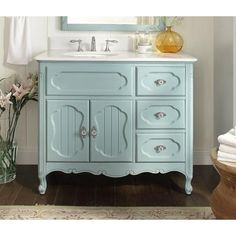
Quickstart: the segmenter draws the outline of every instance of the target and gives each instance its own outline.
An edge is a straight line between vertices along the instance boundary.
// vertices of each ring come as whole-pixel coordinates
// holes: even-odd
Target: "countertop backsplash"
[[[89,33],[91,34],[82,34],[82,35],[67,37],[69,36],[63,37],[59,36],[51,37],[48,38],[48,49],[51,50],[74,50],[76,51],[78,47],[78,43],[70,43],[70,40],[74,39],[78,40],[78,39],[82,40],[81,45],[82,49],[85,51],[90,51],[91,45],[91,40],[92,36],[95,36],[96,42],[96,50],[99,51],[104,51],[105,47],[105,40],[109,39],[113,39],[118,40],[118,43],[110,43],[109,48],[113,51],[133,51],[135,47],[134,34],[126,35],[119,35],[111,36],[109,33],[108,35],[104,34],[98,34],[100,35]]]

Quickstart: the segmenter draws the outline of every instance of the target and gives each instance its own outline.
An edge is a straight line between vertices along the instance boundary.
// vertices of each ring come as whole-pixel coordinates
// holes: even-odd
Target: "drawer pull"
[[[80,130],[80,135],[82,138],[86,138],[86,137],[88,133],[85,127],[83,126]]]
[[[157,119],[160,119],[165,117],[166,115],[166,113],[162,112],[158,112],[154,114]]]
[[[92,127],[91,131],[91,135],[94,139],[97,135],[97,131],[95,127]]]
[[[159,153],[167,149],[166,148],[164,145],[159,145],[155,147],[154,146],[154,150],[157,152],[155,153]]]
[[[157,79],[159,80],[155,80],[154,82],[156,85],[157,86],[161,86],[165,84],[166,82],[166,81],[162,79]]]

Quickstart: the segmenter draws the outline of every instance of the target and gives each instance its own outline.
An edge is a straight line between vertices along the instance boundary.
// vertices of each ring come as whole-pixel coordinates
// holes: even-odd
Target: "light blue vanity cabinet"
[[[68,173],[90,172],[97,175],[102,174],[111,177],[120,177],[130,174],[135,175],[143,172],[158,173],[165,173],[171,171],[178,171],[186,176],[185,192],[190,195],[192,188],[191,184],[192,174],[193,109],[192,104],[193,61],[170,61],[166,60],[150,61],[120,61],[102,61],[64,60],[57,61],[43,59],[39,60],[40,71],[39,90],[40,101],[39,112],[40,125],[39,144],[39,177],[40,181],[39,192],[44,195],[47,187],[46,176],[52,171],[61,171]]]

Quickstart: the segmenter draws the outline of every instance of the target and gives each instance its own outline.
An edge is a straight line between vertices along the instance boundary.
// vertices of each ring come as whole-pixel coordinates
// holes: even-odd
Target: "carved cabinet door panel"
[[[89,138],[88,134],[89,126],[89,101],[83,100],[48,100],[47,105],[47,161],[63,162],[69,162],[73,161],[78,162],[89,162]]]
[[[90,136],[90,140],[91,162],[132,162],[132,123],[131,125],[132,117],[132,101],[101,100],[99,101],[91,101],[91,117]]]

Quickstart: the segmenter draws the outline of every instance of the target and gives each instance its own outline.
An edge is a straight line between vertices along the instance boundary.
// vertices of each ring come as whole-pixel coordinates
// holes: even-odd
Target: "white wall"
[[[211,163],[209,159],[209,152],[213,145],[213,127],[214,123],[213,114],[213,27],[213,17],[185,17],[182,25],[175,27],[176,31],[180,32],[184,39],[184,52],[192,55],[198,58],[198,62],[195,63],[194,72],[194,164],[204,164]],[[17,162],[23,164],[33,164],[37,163],[37,139],[38,131],[37,108],[37,104],[29,104],[22,117],[17,132],[17,140],[20,147],[19,154]],[[48,46],[47,41],[48,37],[59,36],[73,36],[91,34],[91,32],[76,33],[74,32],[61,32],[59,29],[59,22],[57,17],[30,17],[32,31],[33,45],[33,51],[35,55],[42,51],[47,50]],[[4,18],[0,16],[0,73],[1,77],[10,74],[14,71],[24,73],[28,71],[35,70],[35,63],[27,67],[20,68],[16,66],[12,66],[10,67],[3,64],[3,54],[4,48],[3,44],[4,26]],[[107,33],[108,36],[113,38],[126,36],[126,33]],[[103,33],[96,33],[96,35],[100,35]]]
[[[233,127],[234,123],[233,119],[234,117],[234,103],[233,105],[234,97],[233,99],[234,93],[234,36],[234,17],[215,17],[214,20],[214,93],[214,115],[215,119],[214,130],[215,130],[214,137],[215,144],[218,145],[217,140],[217,136],[226,132]]]
[[[213,129],[214,125],[213,108],[213,42],[213,17],[185,17],[183,24],[182,24],[176,28],[176,31],[180,32],[184,39],[184,51],[194,56],[198,59],[194,66],[194,164],[211,164],[209,157],[209,152],[213,145]]]
[[[26,107],[22,112],[18,125],[16,135],[16,139],[19,146],[18,154],[17,159],[17,163],[26,164],[33,164],[37,163],[37,152],[38,148],[37,144],[38,140],[38,116],[37,103],[31,102]],[[7,29],[5,29],[5,25],[8,23],[6,18],[0,16],[0,78],[6,77],[14,73],[20,74],[23,78],[27,75],[29,71],[33,72],[37,71],[37,64],[35,61],[31,63],[27,66],[23,66],[11,65],[5,63],[4,51],[6,51],[7,45]],[[46,50],[47,50],[47,17],[30,17],[30,23],[32,39],[33,55],[34,56]]]

